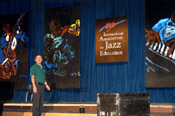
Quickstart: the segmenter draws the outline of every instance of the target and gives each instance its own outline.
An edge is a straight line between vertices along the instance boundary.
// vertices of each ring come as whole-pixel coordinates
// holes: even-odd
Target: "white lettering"
[[[100,56],[108,56],[112,55],[110,56],[115,55],[123,55],[123,51],[114,51],[110,52],[104,51],[100,51]]]
[[[124,33],[123,32],[113,33],[107,33],[107,35],[104,31],[103,36],[113,36],[124,35]]]
[[[106,43],[106,47],[105,50],[113,48],[121,48],[121,43],[120,42],[116,43],[112,43],[104,42]]]
[[[104,38],[101,36],[99,40],[100,41],[108,41],[119,40],[123,39],[123,36],[119,36],[109,37]]]

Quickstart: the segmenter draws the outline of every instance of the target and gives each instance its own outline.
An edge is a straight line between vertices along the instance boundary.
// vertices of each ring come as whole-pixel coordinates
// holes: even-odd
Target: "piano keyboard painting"
[[[175,87],[175,11],[173,8],[173,4],[175,4],[175,1],[170,2],[168,3],[164,0],[158,0],[160,1],[154,0],[156,1],[145,1],[145,11],[146,9],[145,16],[145,69],[146,83],[146,87],[150,88],[159,87],[157,88],[168,87]]]

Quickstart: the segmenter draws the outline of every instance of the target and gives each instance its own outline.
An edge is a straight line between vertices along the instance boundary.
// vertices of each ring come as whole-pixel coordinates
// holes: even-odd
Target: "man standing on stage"
[[[45,76],[45,71],[41,63],[42,63],[43,60],[41,55],[39,54],[35,56],[35,62],[36,62],[31,68],[30,72],[31,80],[33,87],[33,106],[32,113],[33,111],[33,116],[41,116],[43,104],[44,98],[44,92],[45,86],[47,90],[50,91],[50,88],[46,81]]]

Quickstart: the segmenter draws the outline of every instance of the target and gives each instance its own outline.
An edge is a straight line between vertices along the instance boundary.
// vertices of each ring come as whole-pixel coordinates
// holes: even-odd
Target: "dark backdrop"
[[[31,49],[29,55],[30,56],[29,65],[30,67],[34,62],[34,55],[37,53],[43,53],[43,45],[40,43],[43,43],[44,29],[44,9],[63,7],[70,6],[81,6],[81,62],[80,68],[81,72],[81,85],[82,89],[71,89],[53,90],[50,92],[46,92],[45,97],[45,101],[63,102],[67,101],[82,102],[96,102],[97,98],[97,93],[141,93],[145,92],[150,94],[151,102],[157,102],[170,103],[175,102],[175,88],[148,88],[150,89],[141,88],[145,86],[145,58],[144,19],[144,0],[45,0],[45,2],[41,0],[8,0],[4,2],[0,2],[0,15],[10,14],[14,14],[20,12],[30,12],[29,19],[30,24],[29,27],[29,37],[31,38],[30,45]],[[129,60],[128,62],[114,63],[107,63],[95,64],[95,23],[96,19],[111,17],[116,17],[118,16],[128,16],[128,31]],[[25,101],[25,94],[26,90],[16,90],[12,101]]]

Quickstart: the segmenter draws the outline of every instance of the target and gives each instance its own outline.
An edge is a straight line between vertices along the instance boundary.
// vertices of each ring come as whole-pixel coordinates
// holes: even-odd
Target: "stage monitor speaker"
[[[8,81],[0,81],[0,103],[4,103],[12,99],[14,90],[14,82]]]
[[[12,99],[14,90],[14,82],[8,81],[0,81],[0,116],[2,116],[3,107],[3,103],[4,103]]]
[[[145,93],[99,93],[98,92],[97,97],[98,116],[150,116],[150,99],[149,94]]]

